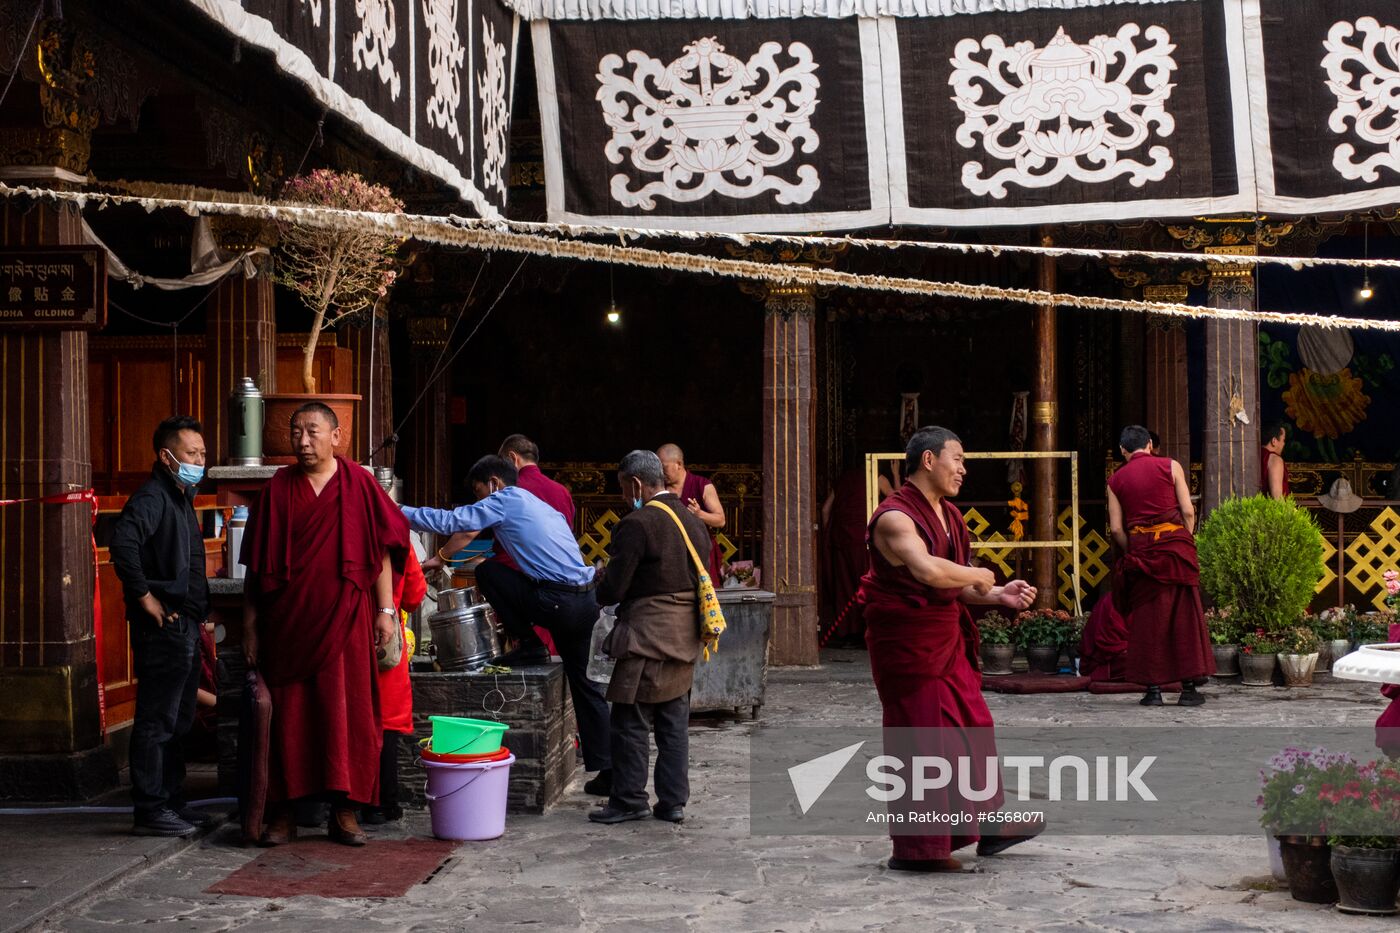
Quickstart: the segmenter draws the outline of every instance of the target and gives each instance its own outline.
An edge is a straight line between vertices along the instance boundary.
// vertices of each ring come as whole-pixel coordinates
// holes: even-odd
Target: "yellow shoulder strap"
[[[701,574],[708,575],[708,569],[702,562],[685,528],[678,515],[663,503],[654,499],[647,502],[646,506],[653,506],[661,510],[671,518],[678,528],[697,569]]]

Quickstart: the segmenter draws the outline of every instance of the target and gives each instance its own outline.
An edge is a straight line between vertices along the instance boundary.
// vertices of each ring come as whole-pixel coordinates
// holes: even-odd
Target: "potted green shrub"
[[[1310,903],[1334,903],[1339,898],[1332,874],[1328,839],[1323,831],[1327,818],[1327,803],[1322,797],[1323,787],[1333,785],[1354,761],[1349,755],[1329,753],[1324,749],[1307,750],[1289,746],[1270,761],[1270,767],[1261,773],[1261,792],[1256,802],[1261,806],[1261,824],[1278,842],[1290,893],[1294,899]]]
[[[1286,686],[1295,687],[1311,685],[1319,653],[1319,639],[1311,628],[1300,622],[1281,633],[1279,638],[1280,648],[1278,660],[1283,672]]]
[[[977,623],[980,637],[980,649],[984,675],[1006,675],[1012,673],[1012,663],[1016,647],[1014,643],[1014,627],[1012,621],[999,611],[993,610],[986,613]]]
[[[1278,640],[1261,629],[1256,630],[1243,636],[1239,662],[1243,685],[1251,686],[1273,686],[1273,675],[1281,645]]]
[[[1210,637],[1216,666],[1216,676],[1221,678],[1239,675],[1239,662],[1241,630],[1239,624],[1229,609],[1213,608],[1205,611],[1205,619]]]
[[[1245,630],[1258,629],[1282,634],[1306,612],[1324,572],[1322,536],[1310,514],[1290,499],[1276,500],[1262,495],[1249,498],[1231,498],[1214,509],[1205,519],[1197,537],[1201,585],[1216,607],[1229,611]]]
[[[1072,623],[1072,617],[1065,610],[1043,609],[1031,609],[1019,613],[1016,620],[1018,642],[1025,652],[1029,668],[1033,672],[1052,674],[1059,672],[1059,657]]]
[[[1338,891],[1338,909],[1344,912],[1374,915],[1396,914],[1396,900],[1400,890],[1400,850],[1397,846],[1397,837],[1400,833],[1400,773],[1393,763],[1373,761],[1365,765],[1347,764],[1335,780],[1320,787],[1320,798],[1327,807],[1326,822],[1331,853],[1330,866]]]
[[[1353,646],[1358,648],[1364,645],[1390,643],[1390,626],[1395,620],[1395,613],[1389,609],[1364,613],[1356,616],[1352,624],[1351,636]]]

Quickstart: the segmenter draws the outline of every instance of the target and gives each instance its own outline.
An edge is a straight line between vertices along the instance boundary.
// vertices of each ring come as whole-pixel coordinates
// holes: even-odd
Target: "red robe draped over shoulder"
[[[318,496],[304,473],[296,465],[279,470],[267,484],[247,525],[242,554],[250,584],[247,596],[258,604],[259,670],[271,694],[272,716],[268,773],[268,801],[277,802],[325,792],[342,792],[353,802],[375,804],[378,800],[378,761],[382,740],[373,639],[375,610],[373,588],[387,552],[396,576],[402,572],[408,547],[408,522],[367,471],[352,461],[337,457],[337,470]]]
[[[900,511],[913,521],[931,554],[967,566],[970,558],[970,536],[960,511],[946,499],[941,502],[947,532],[919,487],[908,483],[878,506],[866,530],[870,565],[859,590],[874,681],[882,706],[886,732],[885,753],[906,761],[915,754],[954,760],[965,755],[974,766],[969,787],[986,788],[986,761],[996,756],[992,718],[981,691],[976,628],[957,588],[935,589],[917,581],[907,567],[890,565],[873,542],[875,525],[890,511]],[[904,859],[940,859],[979,840],[975,819],[958,835],[914,835],[892,823],[893,856]],[[973,804],[955,799],[946,790],[926,795],[921,803],[890,804],[890,811],[926,810],[937,813],[998,810],[1004,800],[1000,788],[989,800]]]
[[[1199,569],[1194,536],[1184,528],[1176,499],[1171,460],[1138,452],[1111,477],[1109,485],[1121,506],[1128,539],[1127,553],[1118,562],[1113,591],[1116,608],[1127,621],[1126,681],[1151,686],[1203,677],[1216,671],[1204,618],[1199,585]]]
[[[710,575],[712,584],[717,588],[721,586],[723,579],[722,569],[723,559],[723,551],[717,540],[717,531],[710,527],[711,548],[708,555],[700,554],[702,560],[707,560],[707,571]],[[692,498],[703,507],[704,503],[704,489],[712,485],[708,479],[700,475],[688,471],[679,496],[684,505]]]

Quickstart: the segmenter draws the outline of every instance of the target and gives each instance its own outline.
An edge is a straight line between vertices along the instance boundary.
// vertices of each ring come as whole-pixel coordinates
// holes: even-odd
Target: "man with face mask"
[[[619,604],[617,623],[607,643],[608,653],[617,659],[606,696],[613,704],[611,713],[613,786],[607,805],[589,814],[590,821],[611,824],[653,816],[669,822],[681,823],[688,798],[688,740],[689,700],[695,664],[701,651],[696,567],[678,522],[698,555],[710,541],[707,526],[678,496],[666,489],[661,460],[651,451],[634,450],[619,465],[619,483],[632,511],[613,529],[610,560],[598,592],[603,604]],[[656,807],[649,811],[646,788],[650,733],[654,733],[658,752],[655,770]]]
[[[477,502],[452,510],[406,507],[402,511],[414,529],[454,536],[459,548],[483,531],[492,530],[497,548],[510,556],[515,567],[488,561],[478,566],[475,577],[483,595],[495,610],[504,629],[522,645],[496,662],[511,666],[548,663],[549,655],[532,629],[537,625],[551,633],[570,686],[586,769],[599,774],[584,786],[587,793],[605,795],[611,790],[608,708],[600,686],[586,677],[593,626],[598,618],[595,569],[584,562],[570,528],[560,513],[533,494],[517,486],[518,472],[510,461],[495,455],[481,458],[470,470],[467,478]]]
[[[207,615],[209,601],[202,530],[192,504],[196,488],[204,473],[205,449],[200,421],[184,415],[163,420],[153,434],[156,458],[151,477],[129,498],[114,526],[109,550],[113,567],[122,583],[137,683],[137,700],[130,742],[130,771],[134,812],[134,834],[160,836],[187,836],[209,821],[209,816],[187,806],[183,792],[185,769],[181,745],[194,720],[200,672],[199,631]]]

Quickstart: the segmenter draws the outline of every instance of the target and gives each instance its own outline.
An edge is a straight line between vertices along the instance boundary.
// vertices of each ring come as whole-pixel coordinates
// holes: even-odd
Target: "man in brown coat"
[[[631,512],[614,528],[608,565],[597,592],[600,605],[620,604],[615,627],[605,647],[616,663],[606,697],[611,703],[612,790],[607,805],[588,814],[591,821],[609,824],[646,818],[649,812],[666,821],[681,823],[688,798],[688,739],[689,697],[695,663],[701,651],[697,590],[698,572],[676,520],[680,521],[697,554],[708,553],[709,530],[674,493],[667,492],[660,459],[650,451],[635,450],[627,455],[619,466],[619,482]],[[646,785],[650,733],[655,735],[658,753],[654,776],[657,805],[649,811]]]

